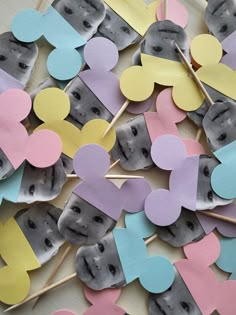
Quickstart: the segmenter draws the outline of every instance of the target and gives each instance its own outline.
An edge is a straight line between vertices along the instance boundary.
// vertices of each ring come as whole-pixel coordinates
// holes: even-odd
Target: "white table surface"
[[[83,295],[81,282],[75,279],[54,290],[42,297],[36,308],[32,311],[32,302],[8,313],[18,315],[49,315],[54,311],[61,308],[68,308],[76,312],[80,315],[88,308],[89,304]],[[147,294],[141,287],[137,280],[135,282],[122,289],[122,293],[118,303],[131,315],[147,315]],[[199,34],[208,32],[203,20],[203,12],[207,2],[203,0],[180,0],[186,7],[189,13],[189,23],[187,30],[191,38]],[[36,0],[0,0],[0,33],[9,31],[12,17],[21,9],[30,8],[34,8]],[[31,91],[40,82],[48,76],[46,68],[46,58],[51,49],[45,41],[39,40],[39,57],[37,61],[33,77],[26,91]],[[47,264],[37,271],[30,272],[31,282],[31,294],[40,289],[47,279],[59,258],[60,253]],[[183,257],[182,250],[173,248],[165,243],[157,239],[148,246],[148,250],[150,254],[162,254],[166,256],[173,262]],[[143,175],[150,181],[152,188],[163,187],[167,187],[168,181],[168,174],[160,170],[154,169],[150,171],[140,172],[136,172],[137,175]],[[59,280],[75,271],[74,260],[76,247],[71,253],[56,277],[54,281]],[[4,201],[0,208],[0,220],[4,222],[11,216],[15,214],[17,210],[23,208],[22,204],[15,205]],[[122,53],[120,59],[119,63],[115,70],[115,74],[119,75],[125,68],[131,64],[131,57],[136,48],[134,47]],[[52,201],[52,203],[63,208],[64,203],[77,181],[72,180],[64,186],[63,191],[58,198]],[[197,129],[188,119],[179,125],[180,134],[193,138],[196,134]],[[117,125],[122,123],[132,116],[124,113]],[[117,165],[111,172],[116,173],[124,174],[124,171]],[[220,279],[224,279],[228,276],[220,272],[214,267],[213,267]],[[41,10],[42,11],[48,7],[50,1],[44,0]],[[0,315],[7,306],[0,303]],[[123,219],[118,223],[123,226]],[[122,182],[117,180],[116,182],[119,184]]]

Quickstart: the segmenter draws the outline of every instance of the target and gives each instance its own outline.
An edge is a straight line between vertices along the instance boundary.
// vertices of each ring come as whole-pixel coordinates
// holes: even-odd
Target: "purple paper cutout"
[[[155,224],[161,226],[169,225],[175,222],[178,218],[181,212],[181,207],[183,206],[188,209],[194,211],[196,210],[196,203],[198,179],[199,155],[188,157],[186,155],[186,150],[183,142],[178,137],[171,135],[165,135],[160,137],[153,143],[151,151],[152,158],[156,165],[167,170],[172,170],[169,180],[169,190],[159,189],[152,192],[147,198],[145,202],[145,212],[148,218]]]
[[[124,103],[125,103],[126,99],[123,95],[120,90],[120,86],[119,79],[110,71],[115,67],[118,62],[119,57],[119,53],[117,48],[115,44],[109,40],[101,37],[97,37],[90,40],[87,44],[84,49],[84,59],[91,69],[83,71],[79,75],[79,76],[87,86],[106,107],[114,117]],[[133,108],[135,105],[131,103],[131,113],[142,113],[150,108],[152,104],[152,98],[144,102],[137,103],[137,108],[135,112]]]
[[[83,199],[97,208],[115,220],[118,221],[121,215],[123,209],[129,212],[138,212],[143,210],[144,202],[151,189],[148,183],[145,179],[130,179],[124,182],[120,189],[109,180],[104,178],[103,177],[109,169],[109,156],[105,150],[98,145],[90,144],[79,149],[75,155],[74,161],[74,169],[77,175],[85,180],[74,188],[73,192],[78,195]],[[100,161],[102,165],[99,165]]]
[[[6,72],[4,70],[0,69],[0,93],[2,93],[9,89],[19,89],[23,90],[25,89],[25,85],[21,83],[21,82],[17,80]]]
[[[93,144],[92,146],[87,145],[86,146],[82,146],[80,150],[76,152],[73,159],[73,163],[74,169],[78,175],[82,180],[86,180],[90,178],[99,177],[104,177],[107,173],[109,169],[110,165],[110,159],[109,155],[101,146],[97,145],[95,150],[95,148]]]
[[[184,161],[186,157],[186,150],[183,142],[176,137],[175,136],[165,135],[167,136],[162,136],[157,139],[153,144],[151,149],[151,153],[152,159],[155,164],[161,168],[165,170],[171,170],[176,169],[176,168],[181,166],[181,165]],[[171,154],[173,151],[175,154]]]
[[[150,194],[151,190],[149,183],[145,181],[137,179],[129,179],[131,180],[126,180],[122,186],[121,185],[120,191],[122,195],[122,202],[126,211],[130,213],[134,213],[137,212],[137,209],[140,209],[140,211],[144,209],[144,204],[146,197]]]
[[[236,56],[236,31],[235,31],[232,33],[225,39],[221,42],[223,50],[227,53],[223,56],[221,62],[222,63],[230,67],[231,69],[236,70],[236,60],[235,62]]]
[[[198,212],[196,212],[198,218],[206,234],[210,233],[216,228],[221,235],[231,238],[236,237],[236,225],[232,223],[226,222],[215,218],[209,217],[205,215]],[[228,217],[232,218],[236,218],[236,204],[228,204],[230,205],[216,207],[214,210],[214,213],[222,215]]]

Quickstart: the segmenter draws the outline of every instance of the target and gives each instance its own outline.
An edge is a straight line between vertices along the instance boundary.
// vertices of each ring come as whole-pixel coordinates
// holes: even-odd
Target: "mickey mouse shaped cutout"
[[[202,105],[204,98],[193,80],[189,75],[184,65],[178,62],[143,54],[141,56],[142,66],[131,67],[124,71],[120,79],[121,92],[129,99],[136,101],[142,101],[148,98],[154,90],[155,83],[166,86],[173,86],[173,100],[178,107],[186,111],[192,111],[197,109]],[[227,84],[227,82],[236,82],[234,73],[228,66],[219,63],[222,57],[223,52],[220,44],[213,36],[204,34],[196,37],[191,44],[191,54],[196,64],[202,66],[196,73],[201,81],[209,86],[233,99],[236,99],[236,93],[232,86]]]
[[[228,238],[224,238],[220,240],[221,252],[219,257],[216,263],[219,268],[226,272],[230,273],[230,275],[229,279],[232,280],[236,280],[236,259],[235,250],[236,242],[236,238],[231,238],[233,239]]]
[[[233,315],[235,312],[235,300],[234,298],[236,286],[236,281],[230,280],[224,281],[223,283],[219,283],[214,273],[210,267],[217,259],[221,253],[221,247],[218,239],[212,232],[202,240],[196,243],[191,244],[184,247],[184,251],[187,258],[176,262],[175,266],[181,276],[203,315],[209,315],[217,310],[222,315]]]
[[[76,256],[76,268],[78,277],[89,287],[96,290],[101,290],[105,288],[119,288],[130,283],[136,279],[139,279],[140,283],[148,292],[159,293],[164,291],[170,287],[174,279],[174,269],[172,264],[165,258],[161,256],[148,256],[146,246],[143,238],[147,237],[153,234],[155,230],[155,226],[150,223],[146,218],[144,212],[140,212],[135,214],[126,214],[125,220],[126,224],[126,228],[116,228],[100,240],[97,244],[89,246],[84,246],[79,249]]]
[[[232,201],[222,199],[212,192],[210,180],[212,171],[218,164],[217,160],[205,155],[199,155],[187,156],[184,144],[177,136],[165,135],[157,139],[152,146],[151,152],[152,158],[156,165],[165,170],[171,170],[169,181],[169,190],[163,189],[158,189],[152,192],[147,198],[145,202],[145,212],[148,218],[156,225],[165,226],[174,223],[178,218],[181,212],[181,206],[193,211],[210,209],[214,208],[218,205],[223,205],[231,202]]]
[[[13,89],[7,91],[0,95],[0,105],[1,109],[0,120],[0,151],[2,151],[3,158],[1,160],[3,161],[2,170],[5,166],[6,170],[10,169],[9,173],[3,171],[2,178],[6,178],[7,174],[12,174],[12,169],[15,170],[26,160],[31,164],[37,167],[47,167],[52,165],[59,159],[61,152],[61,142],[59,137],[53,132],[49,130],[43,130],[35,132],[29,136],[21,121],[25,119],[29,113],[31,108],[31,100],[29,95],[21,90]]]
[[[43,35],[46,39],[55,49],[48,55],[47,66],[50,75],[59,80],[68,80],[77,75],[80,70],[82,63],[82,58],[80,54],[76,49],[86,44],[86,40],[50,5],[46,12],[43,14],[38,11],[31,9],[24,10],[18,13],[14,18],[12,24],[12,31],[15,37],[20,41],[28,43],[36,41]]]
[[[145,112],[144,115],[147,127],[152,143],[159,137],[166,134],[173,135],[180,137],[180,135],[177,126],[178,123],[183,121],[187,117],[186,113],[175,106],[172,96],[171,92],[171,88],[167,88],[160,93],[159,94],[156,100],[156,108],[157,112]],[[187,139],[182,139],[186,147],[188,154],[191,155],[198,153],[204,153],[204,149],[196,140],[192,139]]]
[[[122,94],[120,90],[119,80],[111,71],[116,65],[118,61],[119,57],[118,49],[114,43],[109,40],[105,38],[99,37],[90,40],[85,47],[84,52],[84,58],[87,64],[91,68],[88,70],[86,70],[80,73],[79,76],[86,85],[109,111],[114,117],[126,100]],[[131,113],[142,113],[146,111],[151,107],[152,103],[152,99],[145,102],[132,103],[127,107],[127,111]]]
[[[81,131],[72,124],[64,120],[70,112],[70,101],[68,95],[58,88],[47,88],[38,93],[34,101],[34,110],[36,114],[44,123],[37,127],[36,131],[44,129],[48,129],[54,131],[59,135],[63,146],[63,153],[72,158],[73,158],[77,150],[82,146],[89,143],[96,143],[102,146],[108,151],[112,148],[115,142],[115,133],[114,129],[107,136],[103,138],[104,133],[109,124],[106,121],[97,119],[89,122],[85,125]]]
[[[107,289],[100,291],[95,291],[85,286],[84,287],[84,293],[88,301],[93,305],[89,307],[83,314],[84,315],[95,315],[99,314],[108,315],[125,315],[126,313],[122,308],[115,303],[119,297],[121,293],[121,289]],[[59,310],[55,312],[51,315],[78,315],[74,312],[69,310]]]
[[[149,184],[145,179],[130,179],[125,181],[119,188],[109,180],[104,178],[109,169],[110,163],[110,158],[107,152],[100,146],[94,144],[90,144],[84,146],[78,150],[74,157],[73,162],[75,172],[83,181],[73,189],[73,192],[66,204],[63,212],[58,222],[59,230],[66,240],[72,243],[81,244],[93,244],[99,241],[107,232],[111,230],[119,219],[123,209],[128,212],[133,213],[143,210],[145,199],[151,191]]]

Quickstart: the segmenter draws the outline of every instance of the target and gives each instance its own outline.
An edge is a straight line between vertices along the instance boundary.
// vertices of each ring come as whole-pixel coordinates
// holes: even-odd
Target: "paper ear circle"
[[[87,144],[89,145],[82,146],[76,153],[73,159],[73,163],[74,169],[77,175],[83,180],[89,180],[90,178],[99,177],[104,177],[107,173],[109,169],[110,163],[110,158],[108,154],[101,146],[94,144]]]

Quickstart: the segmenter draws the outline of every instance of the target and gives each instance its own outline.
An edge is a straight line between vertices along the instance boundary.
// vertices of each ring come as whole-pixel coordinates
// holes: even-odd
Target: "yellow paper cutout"
[[[202,104],[204,100],[204,96],[200,90],[201,89],[197,89],[194,80],[193,80],[188,77],[184,77],[186,78],[181,79],[177,85],[173,88],[172,95],[175,104],[180,104],[178,107],[184,110],[188,107],[188,111],[192,111],[198,109],[201,104]]]
[[[30,288],[30,280],[28,274],[24,271],[7,266],[4,266],[4,267],[0,269],[0,301],[1,301],[6,304],[15,304],[19,303],[24,300],[27,296]]]
[[[48,88],[42,91],[35,97],[34,108],[35,112],[38,117],[45,118],[44,123],[35,129],[35,131],[46,129],[51,130],[58,134],[62,142],[63,149],[62,152],[71,158],[73,158],[77,150],[83,145],[92,143],[101,145],[106,151],[110,151],[114,145],[116,140],[116,134],[114,128],[103,138],[103,135],[106,129],[109,125],[109,123],[100,119],[96,119],[89,122],[83,127],[81,131],[79,129],[69,122],[64,120],[70,111],[70,107],[68,107],[68,97],[66,93],[56,88]],[[59,95],[63,101],[58,102]]]
[[[154,89],[154,83],[148,71],[147,70],[146,72],[144,67],[136,66],[129,68],[123,72],[120,78],[120,87],[121,91],[126,98],[133,101],[142,101],[147,99],[152,93]]]
[[[185,67],[182,63],[162,58],[151,56],[152,55],[141,54],[141,61],[143,66],[150,75],[155,82],[165,86],[171,86],[177,84],[181,78],[184,78],[188,76],[188,74]]]
[[[136,31],[143,37],[150,25],[156,22],[156,10],[160,3],[160,0],[154,0],[151,4],[147,5],[144,0],[105,0],[104,2],[114,11],[120,16]]]
[[[235,100],[236,100],[236,72],[227,66],[223,64],[218,64],[216,65],[208,66],[200,68],[197,72],[197,74],[202,82],[206,84],[220,92],[225,95]]]
[[[13,304],[21,302],[27,295],[29,291],[30,287],[30,280],[27,271],[33,270],[39,268],[41,266],[38,260],[31,247],[19,226],[12,216],[4,225],[0,223],[0,255],[6,264],[7,265],[0,269],[0,301],[1,301],[7,304]]]
[[[12,216],[1,228],[0,239],[0,253],[2,257],[6,264],[12,267],[17,268],[23,270],[33,270],[39,268],[41,266],[31,247],[19,226]]]
[[[176,106],[183,110],[188,111],[197,110],[203,103],[205,97],[204,96],[194,81],[189,72],[189,71],[182,62],[173,61],[143,54],[141,56],[142,66],[134,66],[127,69],[121,75],[120,83],[121,91],[128,100],[143,101],[152,95],[153,85],[155,83],[166,86],[173,86],[172,93]],[[236,73],[231,69],[228,66],[217,63],[212,64],[212,61],[207,54],[206,60],[204,60],[204,54],[200,54],[200,60],[195,59],[198,64],[202,63],[206,64],[196,72],[197,75],[202,82],[231,98],[236,100]],[[208,35],[208,44],[203,36],[203,42],[207,44],[206,49],[216,49],[217,51],[213,60],[218,61],[220,57],[219,50],[220,43],[212,36]],[[200,39],[201,47],[204,53],[205,49],[204,48]],[[209,48],[209,43],[213,43],[212,47]],[[200,49],[195,47],[194,50],[197,51]]]
[[[42,92],[35,97],[34,102],[34,110],[37,114],[38,117],[43,121],[54,121],[56,115],[57,120],[62,120],[66,118],[70,110],[70,100],[68,95],[61,90],[57,88],[52,88],[48,89],[42,90]]]
[[[191,44],[191,55],[194,60],[197,61],[198,64],[202,66],[211,65],[219,63],[223,55],[222,47],[219,41],[214,37],[208,34],[201,34],[203,35],[196,36],[193,40]]]

